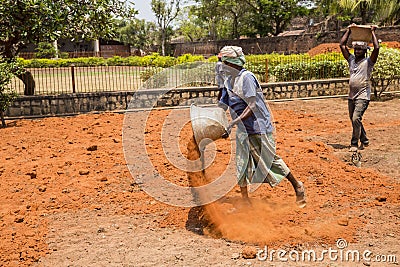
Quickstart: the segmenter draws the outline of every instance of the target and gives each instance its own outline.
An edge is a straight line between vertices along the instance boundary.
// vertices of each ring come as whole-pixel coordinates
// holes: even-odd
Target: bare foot
[[[305,188],[302,182],[300,181],[298,181],[299,187],[297,187],[295,191],[296,191],[296,204],[297,204],[299,208],[304,208],[306,205],[306,195]]]

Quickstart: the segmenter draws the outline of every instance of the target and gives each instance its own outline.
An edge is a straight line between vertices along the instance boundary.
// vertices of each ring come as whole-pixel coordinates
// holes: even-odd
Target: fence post
[[[265,64],[265,82],[268,83],[268,78],[269,80],[268,74],[269,76],[268,71],[269,71],[268,68],[268,60],[266,57]]]
[[[76,93],[75,80],[75,68],[74,70],[75,65],[73,63],[71,66],[71,75],[72,85],[72,89],[73,93]]]

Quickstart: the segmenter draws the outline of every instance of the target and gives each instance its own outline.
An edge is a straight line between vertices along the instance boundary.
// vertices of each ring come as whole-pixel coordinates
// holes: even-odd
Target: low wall
[[[337,43],[339,48],[339,41],[345,31],[341,30],[342,31],[334,31],[314,33],[304,33],[299,35],[281,36],[242,39],[196,42],[177,43],[173,45],[174,52],[174,56],[179,56],[186,53],[202,55],[215,55],[224,45],[232,45],[241,46],[246,54],[270,54],[274,52],[279,53],[286,53],[290,54],[295,53],[305,53],[320,44],[327,43]],[[393,26],[389,27],[383,27],[376,29],[376,36],[384,42],[391,41],[396,41],[400,40],[400,26]]]
[[[23,96],[16,99],[8,109],[5,114],[8,118],[64,115],[86,113],[96,111],[111,111],[131,109],[140,109],[158,107],[186,106],[192,103],[203,104],[207,104],[216,103],[218,92],[217,87],[190,88],[180,88],[169,90],[156,89],[133,92],[122,91],[120,92],[107,92],[55,95],[31,96]],[[274,100],[296,98],[302,98],[345,95],[348,91],[348,79],[328,79],[330,80],[305,81],[278,83],[272,83],[262,84],[263,92],[268,100]],[[389,91],[400,91],[400,78],[390,84]]]

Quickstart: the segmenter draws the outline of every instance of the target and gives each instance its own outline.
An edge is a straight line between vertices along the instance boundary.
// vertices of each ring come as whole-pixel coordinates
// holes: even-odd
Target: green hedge
[[[286,55],[280,54],[250,55],[246,56],[247,62],[245,66],[248,70],[254,72],[261,82],[265,82],[265,78],[267,75],[270,82],[305,80],[335,78],[348,77],[348,68],[347,63],[341,54],[333,52],[319,55],[312,57],[307,54],[300,54]],[[197,64],[206,63],[213,65],[217,62],[217,56],[212,56],[206,60],[201,56],[187,54],[177,57],[161,56],[157,53],[142,57],[137,56],[123,57],[117,56],[107,59],[97,57],[85,58],[61,59],[35,59],[29,60],[19,59],[20,63],[26,68],[67,67],[72,65],[79,66],[139,66],[152,67],[141,73],[142,80],[146,80],[155,74],[163,72],[164,69],[174,67],[173,69],[182,70],[193,69]],[[380,53],[377,64],[374,69],[373,77],[378,79],[396,76],[400,76],[400,50],[382,47]],[[207,65],[207,78],[203,78],[209,82],[212,68]],[[202,66],[202,70],[200,76],[204,74],[206,67]],[[194,75],[193,71],[189,72],[185,72]],[[164,72],[164,77],[169,72]],[[269,72],[266,74],[267,66]]]
[[[35,59],[27,60],[19,58],[19,62],[26,68],[35,68],[58,67],[67,67],[72,65],[79,66],[150,66],[166,68],[169,67],[184,63],[204,60],[204,56],[195,56],[188,54],[186,54],[176,58],[168,56],[161,56],[157,53],[152,53],[154,54],[143,56],[145,57],[136,56],[124,57],[116,56],[107,59],[98,57],[77,58],[59,59]]]

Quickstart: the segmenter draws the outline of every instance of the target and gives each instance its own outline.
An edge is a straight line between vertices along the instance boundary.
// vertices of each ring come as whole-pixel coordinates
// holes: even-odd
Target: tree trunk
[[[233,13],[233,17],[234,17],[232,24],[232,31],[233,39],[239,39],[240,35],[239,37],[238,28],[238,20],[237,16]]]
[[[22,74],[18,75],[18,78],[21,79],[24,84],[24,95],[34,95],[35,91],[35,81],[31,72],[27,71],[26,71]]]
[[[26,71],[24,73],[17,76],[24,84],[24,95],[34,95],[35,89],[35,81],[32,74],[28,71],[24,70]],[[14,46],[12,40],[4,45],[4,50],[1,55],[9,62],[13,61],[16,57],[17,56],[20,49],[20,45]]]
[[[363,2],[360,3],[360,11],[362,20],[361,24],[364,25],[367,23],[367,3],[363,1]]]
[[[2,111],[0,111],[0,115],[2,124],[2,128],[5,128],[6,127],[6,123],[4,117],[4,112]]]
[[[161,48],[162,56],[165,56],[165,48],[166,36],[166,32],[165,34],[166,29],[163,29],[162,33],[161,42]]]
[[[213,18],[210,26],[210,34],[211,40],[215,40],[217,39],[216,26],[215,18]]]

